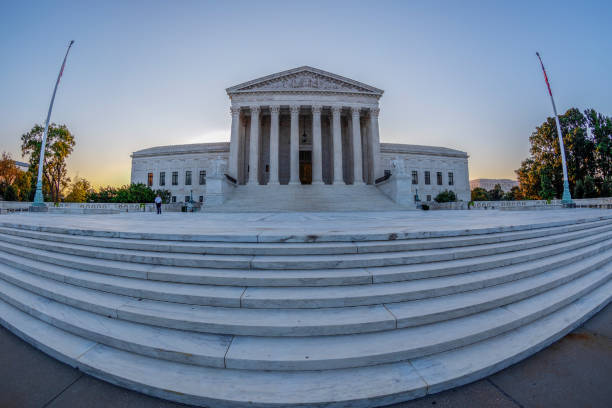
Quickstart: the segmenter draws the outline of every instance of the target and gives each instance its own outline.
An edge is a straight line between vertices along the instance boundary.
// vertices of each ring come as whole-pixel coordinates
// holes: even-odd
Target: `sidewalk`
[[[552,407],[559,408],[612,407],[612,303],[582,326],[559,341],[535,355],[488,378],[468,385],[417,400],[395,405],[389,408],[459,407],[480,408],[498,407],[518,408]],[[0,327],[0,407],[5,408],[169,408],[187,406],[158,399],[111,385],[84,374],[47,356]]]

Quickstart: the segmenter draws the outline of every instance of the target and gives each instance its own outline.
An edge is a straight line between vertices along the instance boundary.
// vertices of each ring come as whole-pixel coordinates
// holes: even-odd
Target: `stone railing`
[[[48,208],[75,209],[110,210],[122,212],[152,212],[156,211],[155,203],[70,203],[62,202],[60,203],[45,203]],[[0,212],[13,212],[28,211],[30,206],[32,205],[32,202],[24,202],[0,201]],[[162,211],[173,212],[180,212],[183,206],[181,203],[171,203],[169,204],[162,204]]]
[[[561,200],[556,200],[528,200],[506,201],[475,201],[471,207],[471,209],[481,209],[485,210],[490,209],[521,209],[555,207],[563,206]],[[612,197],[608,197],[606,198],[599,198],[577,199],[573,200],[577,208],[612,208]]]

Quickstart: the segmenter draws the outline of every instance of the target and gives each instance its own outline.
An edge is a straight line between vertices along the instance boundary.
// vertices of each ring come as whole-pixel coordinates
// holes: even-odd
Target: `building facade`
[[[230,111],[232,120],[230,142],[158,147],[137,151],[132,154],[132,183],[143,182],[155,189],[162,188],[171,191],[173,200],[184,201],[193,197],[194,201],[207,201],[207,196],[222,194],[217,183],[212,188],[207,179],[227,174],[223,181],[237,186],[330,185],[376,185],[393,174],[405,176],[408,171],[410,196],[418,194],[421,200],[431,199],[443,190],[454,190],[461,200],[469,201],[467,154],[457,150],[435,147],[381,143],[379,132],[379,101],[384,91],[360,82],[310,67],[300,67],[240,84],[226,90],[231,102]]]
[[[478,179],[470,180],[470,187],[472,190],[476,188],[482,188],[486,190],[493,190],[498,183],[504,192],[508,192],[514,187],[518,187],[519,185],[518,181],[509,179],[488,179],[480,178]]]

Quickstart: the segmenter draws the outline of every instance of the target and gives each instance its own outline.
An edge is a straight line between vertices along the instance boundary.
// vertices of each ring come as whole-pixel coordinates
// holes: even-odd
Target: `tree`
[[[154,191],[156,197],[158,194],[162,200],[162,203],[166,204],[170,203],[172,193],[168,190],[165,190],[159,189]]]
[[[506,201],[510,201],[519,200],[522,198],[522,195],[519,187],[515,186],[513,187],[512,187],[510,191],[507,192],[503,195],[502,200]]]
[[[610,179],[612,168],[612,118],[600,114],[591,109],[581,113],[577,108],[572,108],[559,116],[562,132],[567,162],[568,180],[570,191],[581,191],[583,187],[576,188],[576,184],[580,181],[584,184],[587,177],[591,177],[596,188],[595,196],[605,194],[604,183]],[[554,118],[550,117],[542,125],[537,127],[530,137],[530,157],[523,161],[516,173],[520,184],[520,188],[524,199],[544,199],[541,193],[545,192],[548,198],[561,197],[563,190],[563,173],[561,156],[556,127]]]
[[[48,129],[47,142],[45,148],[45,160],[43,168],[43,191],[51,200],[56,202],[60,200],[62,191],[69,185],[70,179],[67,174],[66,159],[72,152],[75,145],[75,141],[74,137],[65,125],[61,125],[51,124]],[[21,148],[23,156],[29,156],[30,172],[37,174],[38,165],[44,128],[38,124],[33,127],[31,131],[22,135],[21,138],[22,143]],[[34,178],[33,183],[37,183]]]
[[[502,189],[500,184],[496,184],[493,189],[488,192],[491,201],[498,201],[502,199],[504,195],[504,193]]]
[[[593,198],[597,196],[594,179],[590,176],[586,176],[584,180],[584,197],[587,198]]]
[[[550,176],[550,168],[545,168],[541,170],[540,178],[541,182],[541,189],[539,193],[540,197],[545,200],[550,200],[555,197],[555,193],[552,182]]]
[[[573,198],[578,199],[584,198],[585,190],[585,188],[583,180],[577,180],[575,184],[573,196]]]
[[[433,200],[439,203],[449,202],[453,202],[457,201],[456,195],[453,191],[447,190],[444,191],[439,193]]]
[[[92,189],[90,183],[85,179],[76,177],[71,187],[70,193],[67,195],[65,200],[68,202],[86,202],[89,194]]]
[[[11,153],[3,152],[0,161],[0,182],[6,183],[8,185],[12,185],[15,181],[21,171],[16,165],[10,154]]]
[[[489,201],[489,197],[488,193],[485,189],[480,187],[477,187],[472,190],[471,191],[471,201]]]

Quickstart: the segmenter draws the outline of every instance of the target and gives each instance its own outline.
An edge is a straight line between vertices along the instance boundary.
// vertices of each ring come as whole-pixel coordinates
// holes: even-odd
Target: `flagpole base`
[[[569,208],[575,208],[575,204],[572,200],[571,195],[569,190],[569,186],[567,180],[564,180],[564,188],[561,202],[564,207]]]

